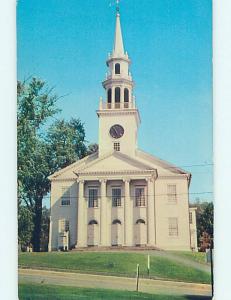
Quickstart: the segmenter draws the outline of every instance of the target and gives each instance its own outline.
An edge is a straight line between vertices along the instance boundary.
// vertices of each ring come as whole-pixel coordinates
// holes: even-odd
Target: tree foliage
[[[87,155],[90,155],[97,152],[98,150],[98,144],[94,143],[89,145],[88,144],[87,151]]]
[[[48,251],[49,233],[50,215],[50,210],[43,206],[42,211],[41,229],[41,244],[40,246],[42,251]]]
[[[198,201],[196,204],[197,210],[197,225],[198,243],[200,250],[204,251],[204,250],[212,245],[213,241],[213,231],[214,211],[214,207],[212,202],[202,202]]]
[[[42,203],[43,197],[50,191],[50,183],[47,177],[56,171],[81,158],[86,154],[85,137],[85,133],[83,125],[79,119],[72,119],[68,122],[63,120],[55,121],[46,131],[45,128],[59,110],[56,106],[57,101],[59,98],[53,93],[53,89],[49,89],[45,82],[36,78],[32,78],[29,82],[18,82],[17,90],[18,112],[17,122],[18,146],[18,193],[19,205],[25,205],[31,212],[33,216],[33,231],[31,240],[33,245],[34,251],[40,251],[41,226],[42,218]]]
[[[20,205],[18,211],[18,242],[20,246],[25,246],[23,247],[29,246],[29,245],[31,241],[34,224],[33,226],[33,216],[31,210],[30,211],[27,207],[23,206]]]
[[[49,166],[51,170],[55,171],[59,169],[67,166],[77,160],[83,158],[86,154],[87,149],[85,145],[85,133],[83,125],[79,119],[72,119],[68,122],[63,120],[58,120],[53,124],[51,126],[48,131],[47,138],[48,152],[50,160],[49,161]]]

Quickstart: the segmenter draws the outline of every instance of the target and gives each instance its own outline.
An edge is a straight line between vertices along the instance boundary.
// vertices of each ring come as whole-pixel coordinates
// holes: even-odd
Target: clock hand
[[[117,138],[119,136],[118,132],[116,127],[115,126],[115,131]]]

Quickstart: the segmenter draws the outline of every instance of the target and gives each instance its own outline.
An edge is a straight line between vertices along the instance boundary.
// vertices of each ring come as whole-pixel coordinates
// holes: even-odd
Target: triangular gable
[[[48,177],[49,180],[56,179],[59,177],[75,177],[73,171],[87,164],[88,164],[94,160],[98,158],[98,152],[96,152],[92,154],[87,156],[82,159],[77,161],[66,167],[54,173]]]
[[[80,166],[80,168],[76,168],[76,173],[87,172],[107,171],[111,171],[111,170],[115,171],[134,170],[154,170],[151,165],[146,164],[134,158],[133,158],[121,153],[122,152],[113,151],[99,158],[84,166]]]
[[[170,173],[179,174],[184,174],[190,176],[191,176],[190,172],[188,172],[168,162],[156,157],[157,156],[152,155],[141,150],[136,150],[136,153],[137,157],[143,160],[152,164],[153,164],[153,168],[154,166],[158,166],[162,168],[166,171]]]

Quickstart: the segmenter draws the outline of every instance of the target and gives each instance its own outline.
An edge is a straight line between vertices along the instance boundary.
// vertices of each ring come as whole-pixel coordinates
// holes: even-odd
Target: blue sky
[[[139,132],[139,148],[144,150],[172,163],[183,167],[192,173],[192,181],[190,191],[190,199],[213,200],[213,194],[208,192],[213,192],[212,177],[212,121],[212,0],[121,0],[121,21],[125,47],[132,61],[131,71],[136,84],[134,92],[141,117],[141,124]],[[97,142],[98,134],[98,122],[95,110],[97,109],[100,96],[106,97],[101,84],[107,70],[105,63],[108,53],[112,50],[114,34],[115,18],[115,7],[109,4],[114,1],[106,0],[95,1],[91,0],[45,0],[36,1],[26,0],[19,0],[17,14],[18,56],[18,78],[23,79],[32,75],[37,76],[47,81],[50,86],[54,86],[57,94],[67,96],[60,99],[58,104],[62,111],[59,118],[79,117],[85,124],[87,141],[92,142]]]

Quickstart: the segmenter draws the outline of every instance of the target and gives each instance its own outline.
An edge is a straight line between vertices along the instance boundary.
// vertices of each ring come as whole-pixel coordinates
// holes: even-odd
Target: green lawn
[[[203,264],[207,264],[206,261],[206,253],[204,252],[195,252],[179,251],[173,251],[175,252],[171,252],[179,256],[187,258],[192,260]]]
[[[102,252],[53,252],[51,253],[23,253],[19,254],[19,266],[33,268],[46,268],[67,271],[87,273],[135,277],[136,272],[136,267],[138,263],[140,266],[140,275],[147,278],[147,255],[135,253],[124,253]],[[189,282],[210,283],[210,277],[208,273],[186,266],[181,263],[162,257],[154,256],[150,256],[150,277],[174,280]]]
[[[119,299],[122,300],[140,300],[144,299],[165,300],[209,300],[211,297],[180,296],[154,295],[145,293],[141,293],[126,291],[121,291],[101,289],[78,288],[57,286],[53,285],[26,284],[25,284],[19,284],[19,299],[22,300],[72,300],[76,299],[97,300],[101,300],[105,299],[115,300]]]

